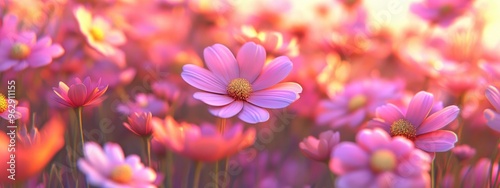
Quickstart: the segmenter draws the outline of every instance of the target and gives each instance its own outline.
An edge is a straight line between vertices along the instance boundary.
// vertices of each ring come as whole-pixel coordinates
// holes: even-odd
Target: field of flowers
[[[500,1],[491,0],[148,0],[0,0],[0,188],[70,188],[93,187],[116,188],[228,188],[334,187],[345,188],[411,188],[460,187],[469,188],[500,187]]]

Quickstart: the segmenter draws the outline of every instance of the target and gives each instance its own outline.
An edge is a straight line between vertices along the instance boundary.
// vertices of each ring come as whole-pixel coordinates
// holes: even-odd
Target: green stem
[[[435,160],[433,160],[431,164],[431,188],[435,188]]]
[[[488,178],[489,176],[487,183],[487,185],[492,183],[491,182],[491,181],[493,173],[493,165],[494,167],[496,157],[498,153],[498,146],[500,143],[500,139],[498,139],[495,146],[495,150],[493,152],[491,156],[489,171],[489,175]]]
[[[76,108],[77,117],[80,133],[81,142],[82,148],[82,156],[84,152],[84,137],[83,132],[82,115],[82,111],[83,107],[80,107]]]
[[[145,145],[146,149],[145,147],[146,153],[146,165],[149,167],[151,167],[151,153],[150,149],[151,151],[150,137],[143,137],[143,141]]]
[[[173,176],[172,172],[173,164],[173,154],[171,150],[167,151],[167,165],[166,169],[167,181],[168,181],[166,185],[169,187],[167,188],[172,188],[173,186]]]
[[[217,127],[219,131],[219,132],[222,136],[224,133],[227,119],[224,118],[220,118],[218,122]],[[218,183],[219,177],[218,179],[219,167],[219,161],[216,161],[215,166],[215,184],[217,187],[219,182]],[[227,164],[226,163],[225,169],[227,168]]]
[[[194,177],[194,179],[193,188],[197,188],[199,187],[199,183],[202,166],[202,163],[198,161],[199,162],[196,162]]]
[[[332,187],[335,187],[335,183],[336,177],[334,173],[332,172],[330,172],[330,176],[332,183]]]

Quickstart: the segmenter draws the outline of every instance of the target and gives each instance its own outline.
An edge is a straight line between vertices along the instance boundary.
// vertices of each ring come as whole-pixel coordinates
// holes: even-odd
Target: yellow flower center
[[[241,78],[238,78],[234,79],[228,84],[227,89],[228,95],[232,97],[237,100],[247,100],[250,95],[252,91],[252,87],[250,83],[245,79]]]
[[[103,41],[105,37],[105,34],[103,30],[101,29],[103,28],[95,27],[96,26],[92,27],[91,26],[90,33],[94,40],[99,41]]]
[[[391,136],[395,137],[396,136],[403,136],[410,140],[415,140],[416,136],[416,129],[411,123],[406,120],[402,119],[400,119],[396,121],[391,125],[390,132]]]
[[[17,60],[23,59],[29,56],[31,52],[31,50],[26,44],[20,43],[14,43],[11,49],[10,53],[10,57],[14,59],[19,59]]]
[[[4,95],[0,93],[0,113],[2,113],[6,111],[8,107],[8,102],[5,96]]]
[[[360,94],[359,94],[350,99],[348,106],[349,111],[352,111],[357,109],[365,105],[367,101],[367,99],[364,95]]]
[[[122,184],[129,183],[132,179],[133,174],[132,169],[129,165],[125,164],[117,166],[112,170],[110,177],[110,179],[114,181],[115,182]]]
[[[391,151],[387,150],[379,150],[372,154],[372,155],[370,159],[370,167],[371,167],[373,171],[380,172],[390,171],[395,169],[396,167],[397,160],[395,155]]]

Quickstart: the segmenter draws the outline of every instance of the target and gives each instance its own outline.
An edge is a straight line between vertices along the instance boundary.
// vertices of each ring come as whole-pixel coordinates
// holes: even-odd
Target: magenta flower
[[[383,80],[363,80],[354,82],[346,86],[342,92],[335,96],[331,97],[331,100],[325,100],[321,102],[319,108],[320,113],[316,120],[317,123],[322,124],[329,123],[332,128],[338,128],[346,125],[355,128],[361,125],[365,120],[370,119],[374,116],[377,107],[386,103],[390,99],[395,99],[401,97],[401,87],[398,83],[382,81]],[[380,88],[385,88],[381,92]]]
[[[56,44],[52,44],[52,41],[50,37],[44,37],[37,41],[36,36],[34,32],[25,32],[10,38],[2,38],[0,41],[0,62],[2,62],[0,65],[0,72],[13,68],[13,70],[18,71],[22,70],[29,67],[34,68],[41,67],[50,64],[54,58],[61,56],[64,52],[64,50],[60,45]]]
[[[304,139],[299,145],[300,148],[302,153],[307,157],[314,160],[319,161],[327,162],[330,158],[330,156],[331,152],[334,148],[340,141],[340,136],[339,132],[334,132],[330,130],[320,133],[320,134],[318,139],[314,137],[310,136]]]
[[[104,99],[102,96],[107,90],[108,86],[100,86],[101,79],[96,83],[92,83],[90,78],[86,77],[83,82],[78,78],[75,79],[75,83],[68,87],[65,83],[59,81],[59,88],[54,87],[53,90],[56,95],[55,101],[62,105],[74,108],[78,107],[91,106],[100,104]]]
[[[153,130],[151,120],[152,116],[151,112],[144,112],[140,113],[134,113],[128,116],[128,123],[124,122],[123,125],[129,130],[135,134],[142,137],[150,137],[152,134]]]
[[[487,121],[487,125],[492,129],[496,131],[500,132],[500,94],[499,90],[495,87],[493,86],[489,86],[486,91],[486,97],[488,101],[492,104],[495,110],[489,109],[485,109],[484,112],[484,117],[485,117]]]
[[[411,5],[411,11],[419,16],[423,19],[428,21],[433,24],[437,24],[443,27],[446,27],[453,23],[454,20],[466,12],[472,5],[473,1],[469,0],[425,0],[422,2],[415,3]]]
[[[195,93],[193,97],[211,106],[208,110],[214,115],[223,118],[229,118],[237,115],[242,120],[248,123],[255,123],[264,122],[269,119],[269,112],[264,108],[275,109],[286,107],[299,98],[298,94],[302,92],[302,88],[299,84],[290,82],[280,83],[292,70],[293,65],[287,57],[281,56],[273,60],[265,66],[266,53],[263,47],[252,42],[248,42],[242,46],[235,58],[228,48],[220,44],[216,44],[210,47],[205,48],[204,52],[204,56],[208,70],[194,65],[185,65],[181,76],[190,85],[204,91]]]
[[[458,139],[456,134],[450,131],[444,130],[439,130],[455,120],[458,115],[460,110],[457,106],[453,105],[432,113],[432,109],[434,105],[434,98],[432,94],[424,91],[420,91],[411,100],[405,115],[393,104],[388,104],[378,107],[376,111],[376,117],[371,122],[373,126],[381,127],[393,136],[403,136],[414,142],[416,147],[428,152],[442,152],[447,151],[453,148]]]
[[[86,142],[84,153],[85,158],[78,160],[78,167],[87,177],[88,182],[93,185],[101,187],[117,188],[132,187],[153,188],[158,186],[153,185],[157,175],[152,169],[143,165],[140,160],[139,156],[135,155],[130,155],[125,158],[122,148],[118,144],[110,143],[105,144],[104,149],[96,143],[92,142]]]
[[[348,142],[341,142],[334,150],[329,165],[331,170],[339,176],[336,181],[337,187],[428,187],[430,180],[429,174],[431,158],[427,153],[415,148],[411,141],[403,137],[399,137],[392,138],[383,130],[378,128],[373,130],[365,129],[360,131],[356,136],[356,143]]]

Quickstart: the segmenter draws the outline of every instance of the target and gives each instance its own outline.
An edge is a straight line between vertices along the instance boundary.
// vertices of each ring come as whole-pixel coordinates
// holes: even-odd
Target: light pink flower
[[[164,120],[154,117],[152,121],[154,131],[153,139],[157,141],[169,149],[179,154],[194,160],[201,161],[213,162],[232,155],[245,148],[253,144],[255,139],[255,129],[251,128],[244,132],[243,131],[243,124],[237,124],[223,133],[221,135],[214,126],[207,125],[203,125],[199,127],[195,125],[186,123],[177,123],[170,115]]]
[[[362,80],[353,82],[347,85],[342,92],[338,93],[338,95],[332,96],[330,100],[325,100],[319,103],[319,114],[316,120],[318,124],[330,124],[332,128],[338,128],[342,126],[349,126],[353,128],[359,127],[365,120],[371,119],[374,115],[377,107],[384,104],[391,99],[396,99],[401,97],[401,85],[396,82],[389,82],[377,79],[371,79],[369,80]],[[382,90],[379,88],[385,88]]]
[[[64,49],[60,45],[56,44],[52,44],[52,39],[49,37],[44,37],[39,40],[38,41],[35,32],[24,32],[20,34],[12,37],[6,38],[2,38],[0,41],[0,62],[2,62],[0,65],[0,72],[5,71],[11,68],[16,71],[20,71],[29,67],[34,68],[41,67],[50,64],[54,58],[56,58],[60,56],[64,53]]]
[[[122,148],[118,144],[112,143],[106,143],[103,149],[96,142],[86,142],[84,148],[84,158],[78,160],[78,167],[87,177],[88,182],[93,185],[101,187],[114,188],[134,187],[149,188],[157,187],[153,183],[156,179],[156,173],[150,168],[143,165],[140,160],[140,157],[136,155],[130,155],[125,158]]]
[[[304,139],[299,145],[302,153],[307,157],[314,160],[319,161],[327,162],[330,158],[331,152],[334,148],[340,141],[340,136],[339,132],[334,132],[330,130],[320,133],[320,134],[318,139],[314,137],[310,136]]]
[[[495,87],[493,86],[489,86],[486,91],[486,95],[485,93],[487,99],[491,104],[493,106],[495,110],[489,109],[485,109],[484,112],[484,117],[486,118],[488,127],[498,132],[500,132],[500,94],[499,90]]]
[[[419,16],[423,19],[428,21],[432,24],[436,24],[443,27],[446,27],[453,23],[454,20],[465,13],[472,5],[473,1],[469,0],[423,0],[425,1],[412,4],[410,8],[412,12]]]
[[[206,65],[209,70],[193,65],[185,65],[181,76],[187,83],[205,92],[196,92],[193,97],[211,106],[208,110],[214,115],[223,118],[229,118],[237,115],[242,120],[248,123],[255,123],[264,122],[269,119],[269,112],[263,108],[276,109],[286,107],[299,98],[298,94],[302,92],[302,88],[299,84],[290,82],[280,83],[291,71],[293,66],[292,62],[285,56],[281,56],[273,60],[265,66],[266,53],[263,47],[252,42],[243,45],[235,58],[228,48],[220,44],[216,44],[204,50],[204,56]]]
[[[370,122],[372,126],[380,127],[387,131],[392,136],[403,136],[413,141],[414,141],[416,147],[428,152],[442,152],[447,151],[453,148],[458,139],[456,134],[453,132],[445,130],[439,130],[455,120],[458,115],[460,110],[457,106],[452,105],[433,113],[431,111],[434,105],[434,96],[430,93],[423,91],[416,94],[411,100],[405,115],[393,104],[388,104],[378,107],[376,111],[376,117]]]
[[[125,35],[119,30],[113,29],[108,21],[102,17],[98,16],[93,17],[91,13],[88,10],[81,6],[77,6],[73,11],[76,18],[78,22],[79,29],[86,39],[87,43],[93,48],[99,52],[106,56],[116,55],[117,51],[116,47],[125,43],[126,41]]]
[[[429,174],[431,158],[427,153],[415,148],[411,141],[403,137],[398,137],[392,138],[383,130],[378,128],[373,130],[365,129],[359,132],[356,137],[356,143],[348,142],[341,142],[334,150],[329,165],[331,170],[339,176],[336,181],[337,187],[429,187],[430,183],[430,179]]]
[[[146,137],[150,137],[152,134],[153,130],[151,122],[152,115],[151,112],[144,112],[140,113],[134,113],[128,116],[128,123],[124,122],[123,125],[129,130],[135,134],[139,136]]]
[[[105,98],[101,96],[107,91],[108,86],[100,86],[101,79],[96,83],[92,83],[90,77],[86,77],[83,82],[78,78],[75,79],[75,83],[69,86],[63,82],[59,82],[59,88],[53,87],[53,91],[57,96],[55,99],[56,102],[65,106],[74,108],[78,107],[91,106],[100,104]]]

